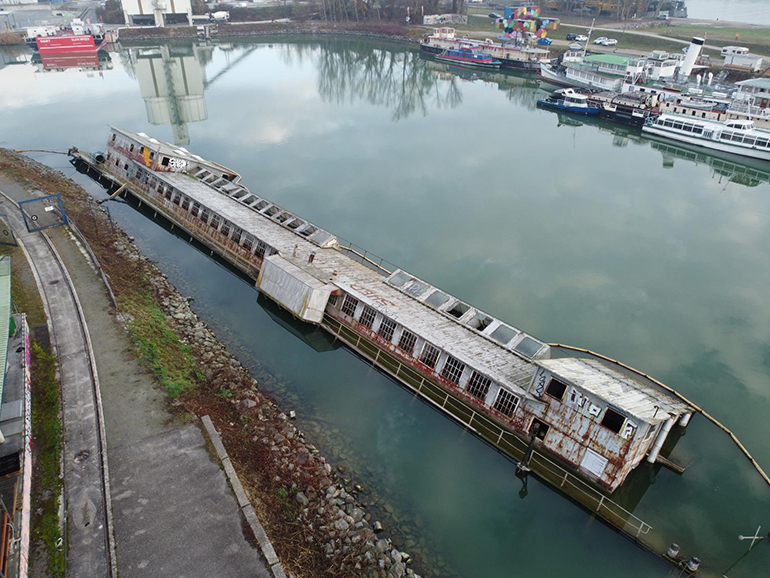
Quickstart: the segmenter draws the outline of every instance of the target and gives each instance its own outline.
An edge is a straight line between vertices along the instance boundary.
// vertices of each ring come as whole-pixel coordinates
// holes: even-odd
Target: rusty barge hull
[[[217,174],[195,168],[196,182],[185,170],[185,178],[149,170],[154,165],[145,146],[135,152],[133,146],[92,155],[71,149],[72,160],[109,187],[127,185],[126,192],[183,231],[256,282],[258,290],[298,318],[321,327],[426,401],[513,459],[520,461],[530,443],[533,422],[540,422],[560,433],[537,442],[529,464],[532,472],[636,542],[659,555],[664,555],[664,542],[651,532],[652,526],[638,518],[608,496],[653,448],[655,440],[680,417],[689,419],[688,406],[670,406],[678,411],[648,428],[631,414],[624,417],[613,430],[598,428],[599,415],[610,415],[592,391],[603,391],[607,383],[590,383],[597,373],[589,363],[548,359],[548,347],[520,331],[505,348],[495,344],[497,329],[512,329],[474,309],[462,313],[473,330],[469,337],[493,351],[483,374],[455,349],[449,346],[433,347],[427,338],[418,337],[406,349],[401,342],[416,326],[400,317],[398,325],[388,317],[393,309],[415,297],[398,285],[406,274],[406,287],[425,283],[402,272],[377,271],[382,266],[369,262],[364,268],[386,286],[351,282],[316,267],[312,262],[318,252],[329,266],[343,268],[346,257],[329,233],[292,215],[281,221],[284,227],[265,236],[243,224],[230,206],[220,214],[200,196],[204,183],[222,189],[209,192],[247,201],[250,211],[262,210],[263,200],[238,184],[239,176],[212,162],[204,166]],[[275,292],[275,274],[302,284],[301,303],[291,303]],[[641,388],[640,392],[627,406],[642,416],[651,392]],[[441,311],[442,331],[459,333],[454,312]],[[201,190],[187,197],[170,185],[193,185]],[[309,248],[313,252],[306,263],[293,257]],[[268,216],[280,218],[283,214],[267,206]],[[610,446],[608,459],[599,454],[603,444]],[[502,357],[515,371],[494,364]],[[477,328],[473,323],[480,317],[488,324]],[[568,391],[566,383],[571,375],[577,380]],[[435,358],[425,358],[425,351],[436,350]],[[611,377],[625,387],[622,375]],[[290,242],[301,235],[292,252]],[[157,156],[172,147],[156,150]]]

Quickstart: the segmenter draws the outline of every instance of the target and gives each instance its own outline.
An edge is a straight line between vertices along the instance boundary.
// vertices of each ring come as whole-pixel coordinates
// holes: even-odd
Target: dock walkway
[[[110,312],[112,304],[102,279],[74,240],[63,229],[48,231],[78,295],[93,338],[93,353],[99,372],[100,389],[103,400],[107,455],[109,461],[118,567],[122,578],[152,577],[197,578],[224,576],[235,578],[265,578],[272,576],[257,548],[244,534],[239,506],[222,470],[212,457],[199,426],[174,423],[165,408],[165,396],[132,357],[128,336]],[[104,524],[91,524],[87,527],[93,535],[79,539],[82,531],[71,523],[67,576],[90,577],[110,576],[106,547],[99,546]],[[59,353],[61,363],[83,363],[84,350],[73,347]],[[0,188],[16,201],[32,197],[16,184],[0,182]],[[30,248],[36,240],[44,242],[39,233],[28,235],[19,215],[15,231]],[[82,423],[71,423],[71,416],[65,415],[65,428],[95,428],[93,421],[89,426],[84,411],[79,417]],[[68,438],[63,459],[73,465],[73,455],[83,449]],[[6,199],[0,206],[7,215],[18,215],[18,210]],[[57,315],[72,310],[72,303],[55,301]],[[53,259],[49,255],[29,253],[37,266]],[[76,496],[77,492],[68,479],[68,493]],[[46,289],[58,287],[64,283],[45,284]]]

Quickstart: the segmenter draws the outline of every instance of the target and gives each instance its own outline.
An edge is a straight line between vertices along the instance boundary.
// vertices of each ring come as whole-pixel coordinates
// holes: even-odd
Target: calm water
[[[748,167],[648,141],[634,131],[579,121],[536,109],[537,82],[522,76],[458,74],[393,44],[329,39],[320,42],[132,48],[113,53],[99,72],[44,72],[52,63],[29,63],[27,54],[6,52],[0,61],[0,147],[102,149],[110,123],[172,141],[239,171],[251,189],[542,339],[587,347],[632,364],[679,389],[733,429],[762,465],[770,466],[770,304],[770,167]],[[399,526],[398,544],[439,569],[432,576],[475,578],[523,576],[676,576],[668,567],[533,478],[524,490],[508,460],[415,398],[344,348],[333,348],[318,332],[298,339],[299,329],[259,302],[252,287],[123,202],[110,204],[113,215],[159,265],[286,408],[294,408],[310,438],[368,487],[389,530]],[[735,577],[768,575],[770,548],[763,544],[741,559],[748,546],[736,536],[770,529],[770,492],[728,438],[697,417],[672,454],[689,468],[683,477],[665,469],[642,467],[618,495],[652,526],[660,543],[679,542],[685,555],[699,555],[710,575]],[[99,194],[104,193],[57,156],[41,156]]]
[[[686,0],[689,18],[716,19],[726,21],[770,25],[770,4],[765,0]]]

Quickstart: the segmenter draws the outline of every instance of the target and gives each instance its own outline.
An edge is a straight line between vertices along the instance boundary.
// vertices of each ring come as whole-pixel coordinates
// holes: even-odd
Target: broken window
[[[256,247],[255,254],[258,258],[263,259],[267,250],[267,244],[261,241],[258,241]]]
[[[518,404],[518,398],[506,390],[500,389],[493,408],[508,417],[512,417],[513,414]]]
[[[206,208],[202,208],[200,214],[200,219],[204,222],[202,223],[207,223],[210,216],[209,212]]]
[[[366,305],[362,308],[362,312],[359,321],[361,324],[370,329],[372,328],[376,315],[376,311],[372,308]]]
[[[131,144],[129,148],[130,152],[133,152],[134,150],[134,144]]]
[[[415,297],[418,297],[424,293],[428,289],[428,285],[420,281],[415,280],[408,286],[405,289],[407,292]]]
[[[440,354],[440,350],[428,343],[425,343],[420,356],[419,359],[422,363],[429,367],[433,369],[436,365]]]
[[[235,227],[234,226],[231,238],[234,243],[240,243],[242,232],[241,228]]]
[[[350,316],[354,316],[355,311],[358,304],[358,300],[350,295],[346,295],[341,308],[342,312]]]
[[[553,397],[558,400],[562,400],[564,395],[567,388],[567,385],[558,380],[552,377],[545,391],[549,395]]]
[[[468,322],[468,326],[479,331],[484,331],[494,320],[490,317],[483,313],[478,313]]]
[[[441,373],[444,378],[453,383],[458,384],[461,376],[465,368],[465,364],[450,356],[448,356]]]
[[[214,214],[211,219],[210,223],[209,224],[211,228],[217,229],[219,226],[221,221],[221,217],[219,215],[215,214]]]
[[[480,374],[474,370],[469,380],[467,388],[467,392],[477,398],[483,401],[485,400],[491,385],[491,380],[488,378]]]
[[[459,319],[461,317],[471,308],[469,306],[459,301],[453,305],[447,312],[451,315]]]
[[[387,318],[383,318],[381,322],[380,326],[378,330],[378,334],[384,339],[389,342],[392,341],[396,326],[395,322]]]
[[[438,308],[449,300],[449,296],[438,290],[436,290],[425,300],[425,304],[426,303],[434,307]]]
[[[625,421],[625,417],[621,414],[611,408],[608,407],[605,412],[604,416],[601,421],[601,425],[609,429],[615,433],[619,433]]]
[[[534,434],[539,440],[544,440],[550,427],[550,426],[546,424],[537,418],[533,418],[533,420],[528,431],[532,435]],[[535,433],[536,429],[538,431]]]
[[[338,295],[334,294],[331,294],[328,300],[328,305],[332,307],[336,307],[338,300]]]
[[[167,188],[165,192],[165,196],[164,194],[166,200],[171,200],[171,199],[173,195],[173,191],[171,188]]]
[[[220,231],[221,235],[228,236],[230,231],[230,224],[229,222],[225,220],[222,225]]]
[[[242,246],[248,252],[250,252],[253,246],[253,239],[250,235],[246,234],[244,234]]]
[[[403,329],[399,339],[398,347],[406,353],[410,355],[413,355],[416,342],[416,336],[412,333],[405,329]]]
[[[193,216],[197,217],[199,213],[200,209],[200,204],[196,202],[193,202],[192,208],[190,212]]]
[[[169,164],[169,158],[164,156],[162,159],[161,164],[163,166],[168,166]]]
[[[181,204],[181,208],[185,210],[188,210],[190,205],[190,201],[189,197],[184,196]]]
[[[177,192],[172,200],[172,203],[178,205],[180,205],[181,199],[182,194]]]

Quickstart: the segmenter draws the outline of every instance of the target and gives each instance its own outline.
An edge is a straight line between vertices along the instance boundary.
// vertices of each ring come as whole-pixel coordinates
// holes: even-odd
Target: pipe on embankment
[[[587,349],[558,343],[549,343],[548,346],[585,353],[610,362],[630,371],[651,381],[664,389],[692,407],[696,411],[700,413],[719,428],[730,436],[732,440],[740,449],[767,484],[770,485],[770,478],[746,448],[738,439],[733,432],[700,407],[672,388],[645,373],[614,359],[592,351]]]

